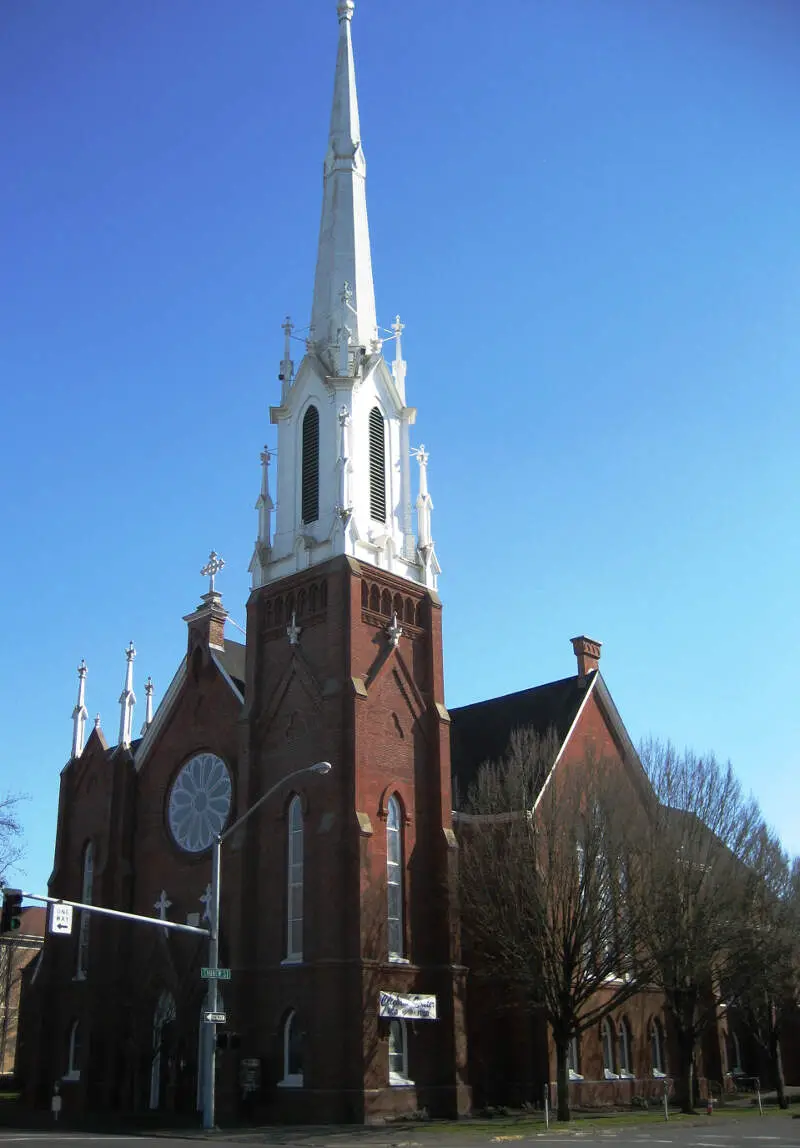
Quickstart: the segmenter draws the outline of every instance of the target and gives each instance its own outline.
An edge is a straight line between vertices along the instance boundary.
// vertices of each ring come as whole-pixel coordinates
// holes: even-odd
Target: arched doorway
[[[168,1079],[169,1049],[171,1041],[171,1027],[175,1024],[176,1012],[175,1000],[171,992],[164,990],[159,997],[153,1016],[152,1039],[152,1052],[149,1109],[158,1109],[162,1104]]]

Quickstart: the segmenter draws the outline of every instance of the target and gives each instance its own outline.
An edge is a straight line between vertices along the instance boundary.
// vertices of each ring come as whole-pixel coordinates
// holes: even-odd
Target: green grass
[[[538,1112],[529,1115],[523,1114],[492,1118],[471,1118],[460,1121],[403,1124],[404,1131],[413,1132],[413,1138],[420,1136],[455,1135],[461,1137],[474,1136],[498,1141],[524,1139],[545,1131],[544,1115]],[[663,1111],[654,1108],[646,1112],[640,1111],[602,1115],[575,1113],[569,1122],[560,1123],[551,1117],[550,1132],[596,1132],[618,1127],[640,1127],[665,1126]],[[714,1122],[759,1118],[758,1107],[715,1106],[714,1115],[708,1116],[702,1108],[690,1116],[670,1110],[669,1124],[677,1123],[685,1126],[712,1126]],[[783,1115],[789,1117],[791,1113],[771,1106],[765,1109],[765,1114],[771,1116]]]

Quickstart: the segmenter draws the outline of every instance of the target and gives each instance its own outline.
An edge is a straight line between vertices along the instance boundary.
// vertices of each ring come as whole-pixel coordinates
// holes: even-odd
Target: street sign
[[[231,980],[231,970],[228,968],[217,968],[201,967],[201,979],[208,979]]]
[[[64,935],[72,934],[73,912],[72,905],[54,904],[51,907],[49,930],[51,934]]]
[[[206,1021],[212,1023],[219,1023],[221,1024],[226,1022],[226,1013],[222,1012],[207,1012],[205,1016]]]

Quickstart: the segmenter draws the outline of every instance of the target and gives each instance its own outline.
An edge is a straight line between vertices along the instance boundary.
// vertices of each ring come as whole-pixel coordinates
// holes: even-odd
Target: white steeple
[[[133,663],[136,653],[132,640],[125,652],[127,661],[125,685],[119,700],[121,708],[119,736],[119,747],[130,747],[132,739],[133,715],[136,699],[133,689]]]
[[[88,713],[85,704],[85,680],[87,672],[87,667],[84,659],[82,659],[77,669],[79,681],[77,702],[72,714],[73,724],[72,757],[78,757],[82,753],[85,739],[85,727],[88,717]]]
[[[377,326],[366,202],[366,167],[361,139],[351,35],[354,0],[338,0],[339,35],[329,140],[324,169],[323,201],[310,330],[305,353],[296,371],[291,357],[292,321],[285,321],[280,405],[269,408],[271,421],[278,429],[277,472],[274,514],[267,483],[268,454],[262,456],[262,492],[257,504],[260,527],[250,567],[254,589],[339,555],[347,555],[434,589],[439,565],[418,547],[414,532],[410,464],[410,428],[416,420],[416,409],[406,405],[406,365],[402,352],[403,325],[398,317],[392,327],[395,345],[392,366],[387,361]]]
[[[323,201],[311,321],[311,336],[319,353],[324,356],[329,348],[340,343],[340,330],[346,326],[350,329],[352,346],[363,346],[369,353],[378,337],[366,201],[366,165],[361,138],[351,32],[354,0],[342,0],[338,3],[339,37],[328,148],[324,165]],[[350,305],[343,307],[341,298],[346,284],[351,294]]]

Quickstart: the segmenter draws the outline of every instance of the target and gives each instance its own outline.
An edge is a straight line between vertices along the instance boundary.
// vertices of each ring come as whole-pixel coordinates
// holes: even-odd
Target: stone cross
[[[200,570],[201,576],[210,578],[209,593],[215,593],[215,576],[224,568],[225,564],[224,559],[218,556],[216,552],[212,550],[209,556],[209,562]]]
[[[288,639],[291,646],[299,645],[299,636],[303,629],[296,624],[296,613],[293,611],[290,625],[286,629]]]
[[[386,627],[386,633],[392,648],[396,648],[399,644],[399,640],[403,633],[402,626],[399,625],[398,620],[397,613],[393,611],[391,622]]]
[[[211,921],[212,897],[212,887],[210,882],[206,887],[206,888],[203,894],[199,897],[199,901],[203,904],[204,908],[202,919]]]
[[[164,922],[167,918],[167,909],[171,907],[172,903],[168,898],[166,893],[163,888],[158,899],[153,906],[158,912],[160,919]],[[166,936],[169,930],[164,930]]]

